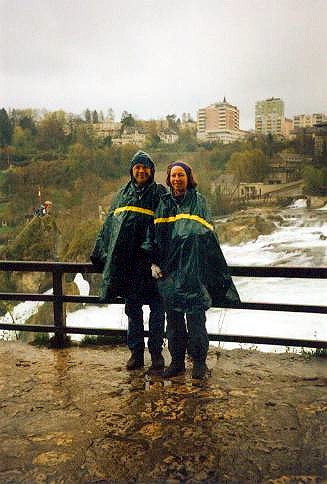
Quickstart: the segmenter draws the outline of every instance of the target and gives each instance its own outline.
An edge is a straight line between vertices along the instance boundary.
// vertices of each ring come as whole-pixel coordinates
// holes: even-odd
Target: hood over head
[[[153,161],[151,157],[146,152],[139,150],[134,155],[131,160],[130,165],[130,174],[132,179],[133,179],[132,168],[137,164],[141,164],[151,169],[152,177],[153,180],[154,178],[155,170],[155,166]]]

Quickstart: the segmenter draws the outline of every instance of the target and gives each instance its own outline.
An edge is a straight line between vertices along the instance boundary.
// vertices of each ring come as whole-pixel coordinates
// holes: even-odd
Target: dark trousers
[[[128,322],[127,343],[130,350],[138,350],[143,351],[145,346],[144,341],[144,326],[142,304],[135,298],[131,297],[131,298],[126,299],[125,312],[128,317]],[[149,327],[148,350],[153,354],[162,352],[165,319],[165,315],[163,305],[159,297],[154,297],[149,305],[150,309]]]
[[[207,356],[209,344],[208,336],[205,323],[206,321],[205,311],[200,310],[192,313],[186,313],[186,321],[185,323],[184,313],[175,311],[167,311],[167,327],[168,347],[173,361],[179,363],[183,363],[185,357],[186,349],[193,360],[201,361],[205,361]]]

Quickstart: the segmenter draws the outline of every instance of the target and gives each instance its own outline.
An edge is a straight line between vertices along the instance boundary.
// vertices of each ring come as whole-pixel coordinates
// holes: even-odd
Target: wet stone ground
[[[263,483],[327,482],[327,359],[308,358],[287,354],[271,354],[243,350],[221,351],[211,348],[208,361],[212,374],[203,382],[192,381],[189,362],[186,375],[164,382],[160,375],[149,376],[144,369],[129,373],[124,369],[128,354],[126,347],[97,347],[50,350],[16,342],[0,342],[0,483],[73,483],[150,482]]]

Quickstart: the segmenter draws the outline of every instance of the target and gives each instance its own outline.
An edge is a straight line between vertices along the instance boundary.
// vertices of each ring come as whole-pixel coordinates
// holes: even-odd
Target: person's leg
[[[143,316],[142,304],[130,298],[126,300],[125,308],[125,312],[128,317],[128,321],[127,342],[129,348],[132,354],[130,358],[127,363],[127,369],[131,370],[139,368],[144,366],[144,339]]]
[[[187,313],[188,345],[188,352],[193,361],[193,365],[192,378],[203,378],[206,373],[206,360],[208,351],[209,343],[206,327],[206,318],[205,311],[199,310],[192,313]]]
[[[166,378],[175,376],[185,371],[185,357],[187,342],[187,334],[184,316],[184,314],[180,312],[174,311],[167,311],[167,328],[168,346],[172,359],[170,366],[165,370],[164,375]]]
[[[149,370],[159,370],[164,368],[164,359],[161,353],[162,351],[164,331],[165,319],[165,314],[163,304],[159,296],[154,298],[149,305],[150,309],[149,324],[149,331],[148,346],[151,357],[152,364]]]

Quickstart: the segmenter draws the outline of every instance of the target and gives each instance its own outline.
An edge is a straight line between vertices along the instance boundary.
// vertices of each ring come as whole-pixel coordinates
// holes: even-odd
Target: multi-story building
[[[241,130],[225,129],[219,129],[221,130],[213,131],[207,131],[205,141],[211,142],[215,142],[217,141],[222,143],[223,144],[228,144],[243,140],[247,137],[248,133],[249,132]]]
[[[279,98],[275,98],[273,97],[268,99],[261,101],[256,102],[255,109],[255,129],[256,133],[264,135],[272,134],[278,137],[286,137],[288,132],[290,131],[290,127],[289,120],[285,120],[284,109],[284,102]]]
[[[92,128],[97,138],[102,139],[106,138],[109,136],[113,138],[119,136],[121,128],[121,123],[119,122],[108,121],[106,122],[94,123],[90,125]]]
[[[174,131],[169,129],[167,129],[162,131],[158,133],[160,140],[160,141],[166,144],[172,144],[177,142],[179,138],[178,134]]]
[[[284,123],[284,134],[285,138],[292,138],[292,134],[291,133],[293,129],[293,120],[288,118],[285,118]]]
[[[293,121],[293,125],[294,129],[310,127],[312,127],[316,124],[323,123],[321,122],[327,121],[327,115],[323,113],[316,113],[312,114],[302,114],[294,116]]]
[[[123,132],[121,136],[121,144],[123,145],[128,144],[132,144],[140,146],[144,145],[146,140],[146,136],[145,132],[140,129],[130,128],[126,128]]]
[[[182,117],[181,121],[182,123],[186,123],[190,121],[193,121],[190,113],[184,113],[186,112],[182,113]]]
[[[302,171],[304,165],[312,163],[312,157],[306,156],[302,154],[295,153],[291,152],[283,151],[274,156],[270,163],[270,172],[265,181],[268,184],[285,183],[289,183],[301,179]]]
[[[226,101],[225,97],[222,102],[209,105],[208,107],[199,109],[197,115],[197,137],[202,141],[219,141],[225,144],[233,142],[242,139],[246,136],[247,132],[243,131],[239,129],[239,111],[237,107],[232,105]]]
[[[298,140],[304,151],[314,156],[315,160],[326,161],[327,145],[327,120],[320,122],[316,122],[313,126],[299,127],[295,127],[295,125],[291,135]]]

